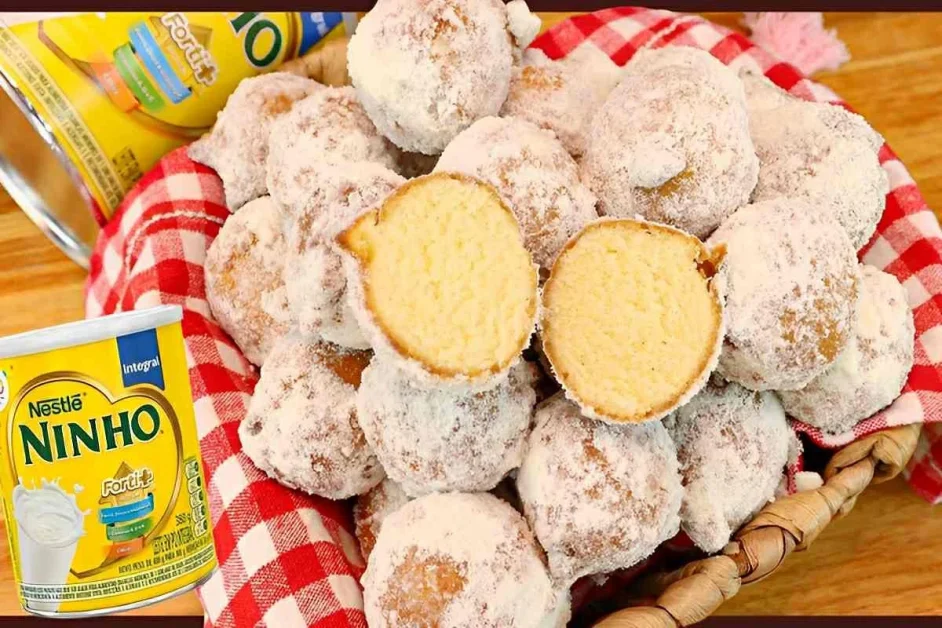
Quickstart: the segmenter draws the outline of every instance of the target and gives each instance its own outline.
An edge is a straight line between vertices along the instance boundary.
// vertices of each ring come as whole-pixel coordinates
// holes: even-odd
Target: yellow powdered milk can
[[[340,36],[341,13],[237,12],[228,13],[118,12],[78,14],[35,20],[24,14],[0,14],[0,111],[5,128],[0,135],[0,181],[17,203],[73,260],[85,265],[99,226],[105,224],[129,188],[167,152],[202,135],[211,127],[219,110],[242,79],[277,67],[284,61],[304,53],[328,36]]]
[[[0,339],[0,424],[3,428],[0,489],[18,596],[25,610],[45,616],[88,616],[139,607],[191,589],[206,580],[217,565],[181,326],[182,309],[177,306],[167,306],[93,319]]]

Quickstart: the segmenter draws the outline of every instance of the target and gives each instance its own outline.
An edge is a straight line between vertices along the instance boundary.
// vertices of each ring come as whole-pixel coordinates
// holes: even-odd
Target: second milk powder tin
[[[75,616],[112,612],[153,602],[197,586],[211,574],[217,563],[212,537],[181,324],[182,310],[174,305],[99,318],[0,339],[0,419],[3,429],[0,489],[19,599],[26,610],[40,615]]]

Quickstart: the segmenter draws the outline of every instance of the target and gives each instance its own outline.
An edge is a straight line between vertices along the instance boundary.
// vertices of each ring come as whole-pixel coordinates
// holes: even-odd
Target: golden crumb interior
[[[556,262],[543,292],[543,348],[561,382],[582,405],[607,418],[618,421],[643,421],[669,411],[702,377],[715,350],[721,328],[722,311],[704,272],[705,249],[696,238],[667,228],[631,220],[597,222],[583,231],[564,251]]]
[[[377,324],[400,353],[420,361],[430,372],[445,376],[475,376],[504,369],[524,349],[533,328],[537,297],[537,274],[529,253],[525,250],[515,217],[489,185],[460,175],[436,174],[413,180],[388,199],[381,209],[362,216],[340,239],[340,244],[357,257],[361,266],[366,304]]]

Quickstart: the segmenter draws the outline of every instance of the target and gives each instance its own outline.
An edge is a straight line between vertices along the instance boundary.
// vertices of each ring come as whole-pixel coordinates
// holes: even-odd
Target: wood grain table
[[[809,551],[791,556],[784,567],[767,580],[743,588],[739,595],[721,609],[721,614],[785,615],[856,614],[881,615],[942,614],[942,509],[934,509],[911,493],[901,479],[867,490],[849,517],[832,523]],[[942,42],[942,14],[846,14],[827,15],[826,25],[837,28],[854,58],[837,72],[816,76],[846,99],[880,131],[908,167],[931,207],[942,210]],[[0,192],[0,336],[82,318],[83,272],[47,241],[4,193]],[[0,546],[0,616],[19,615],[5,537]],[[202,613],[197,598],[191,593],[136,612],[143,615],[186,615]],[[711,19],[736,28],[738,14],[708,14]],[[563,15],[547,16],[547,23],[556,23]]]

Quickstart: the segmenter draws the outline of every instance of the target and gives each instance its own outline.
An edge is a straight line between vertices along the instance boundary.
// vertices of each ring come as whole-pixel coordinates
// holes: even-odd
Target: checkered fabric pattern
[[[184,307],[183,325],[200,438],[207,474],[220,570],[199,590],[208,626],[225,627],[272,626],[365,627],[358,579],[364,566],[351,531],[349,505],[312,498],[282,487],[259,472],[242,452],[237,432],[258,375],[212,318],[205,298],[203,268],[206,250],[228,215],[220,182],[212,171],[189,160],[182,149],[169,154],[137,184],[100,236],[92,261],[85,302],[88,317],[173,302]],[[861,424],[853,433],[830,437],[802,424],[795,427],[823,446],[835,447],[889,425],[942,420],[940,363],[942,352],[942,232],[906,170],[887,146],[879,154],[891,182],[886,211],[873,240],[863,251],[860,259],[897,276],[903,282],[915,313],[917,336],[915,366],[901,398],[886,410]],[[542,35],[534,44],[556,59],[583,45],[596,46],[622,65],[642,46],[687,45],[703,48],[732,67],[758,70],[800,98],[841,103],[831,91],[802,77],[796,70],[755,47],[748,39],[696,17],[636,8],[616,8],[574,18]],[[942,491],[942,425],[931,425],[909,472],[914,488],[929,499],[938,500]]]
[[[242,452],[237,430],[257,380],[257,372],[213,319],[205,299],[203,265],[207,249],[227,217],[222,185],[213,171],[190,160],[181,148],[166,156],[128,195],[114,220],[102,232],[91,263],[85,308],[88,317],[170,303],[184,307],[183,327],[202,452],[207,474],[215,541],[220,568],[199,591],[209,626],[225,627],[284,626],[315,626],[327,628],[365,628],[358,578],[365,567],[352,533],[349,505],[310,497],[283,487],[260,472]]]

